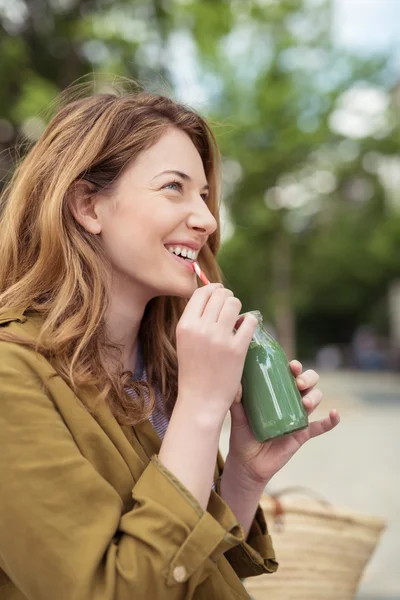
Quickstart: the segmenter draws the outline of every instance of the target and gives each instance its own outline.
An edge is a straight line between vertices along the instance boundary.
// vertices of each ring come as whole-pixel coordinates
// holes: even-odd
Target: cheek
[[[155,249],[158,245],[162,246],[162,241],[168,233],[168,227],[166,219],[154,212],[144,212],[139,210],[131,211],[126,210],[109,216],[101,234],[106,251],[114,267],[119,270],[130,271],[130,266],[136,269],[152,260],[152,253],[151,249]]]

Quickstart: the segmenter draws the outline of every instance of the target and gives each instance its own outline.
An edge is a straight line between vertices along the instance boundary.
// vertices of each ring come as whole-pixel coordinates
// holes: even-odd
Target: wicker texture
[[[382,519],[356,513],[345,508],[334,507],[311,498],[299,497],[282,497],[277,501],[271,497],[264,496],[261,503],[272,537],[279,566],[277,573],[260,576],[246,580],[245,585],[254,600],[353,600],[364,569],[372,555],[386,524]]]

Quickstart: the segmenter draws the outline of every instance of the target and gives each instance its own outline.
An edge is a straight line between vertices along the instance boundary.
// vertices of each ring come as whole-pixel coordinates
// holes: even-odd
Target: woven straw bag
[[[258,576],[245,581],[245,586],[254,600],[353,600],[364,569],[372,555],[386,524],[382,519],[357,513],[351,510],[334,506],[321,499],[315,499],[316,494],[309,489],[297,488],[287,488],[271,496],[263,496],[261,503],[273,542],[279,566],[277,573]],[[296,493],[298,497],[287,497],[292,492]]]

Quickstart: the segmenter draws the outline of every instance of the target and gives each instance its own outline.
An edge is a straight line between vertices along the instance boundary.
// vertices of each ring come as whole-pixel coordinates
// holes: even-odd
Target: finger
[[[201,317],[208,302],[210,298],[217,289],[223,288],[223,285],[219,283],[213,283],[196,289],[189,300],[185,308],[184,313],[181,318],[181,319],[185,320],[188,315],[200,318]]]
[[[242,383],[241,385],[240,383],[239,388],[234,400],[234,403],[240,403],[242,398]]]
[[[242,303],[237,297],[231,296],[226,299],[219,316],[218,322],[220,326],[229,332],[233,334],[235,324],[238,320],[238,316],[242,307]]]
[[[318,383],[320,376],[313,370],[308,370],[300,374],[296,379],[296,383],[299,390],[304,392],[310,388],[314,387]]]
[[[330,410],[329,416],[321,420],[310,423],[308,430],[309,436],[311,438],[313,438],[328,432],[338,425],[340,421],[340,416],[336,409]]]
[[[202,320],[207,323],[211,324],[215,324],[219,319],[221,311],[223,308],[227,299],[233,297],[233,291],[223,288],[215,290],[209,299],[203,311]]]
[[[245,314],[241,314],[235,324],[235,329],[238,329],[243,321],[245,316]]]
[[[231,432],[234,430],[240,429],[244,427],[248,426],[248,420],[242,404],[240,403],[233,402],[230,408],[231,420]]]
[[[249,346],[258,325],[258,321],[256,317],[250,313],[246,313],[235,336],[234,335],[235,344],[240,347],[244,346],[247,349]]]
[[[307,414],[311,414],[320,404],[323,397],[322,391],[318,389],[314,388],[307,393],[302,399],[304,406],[306,410]]]
[[[291,361],[290,361],[289,365],[294,377],[296,378],[301,374],[302,370],[302,364],[297,360],[293,360]]]

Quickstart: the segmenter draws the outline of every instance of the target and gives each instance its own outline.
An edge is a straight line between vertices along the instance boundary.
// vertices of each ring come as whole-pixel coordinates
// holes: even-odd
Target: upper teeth
[[[175,253],[176,255],[180,255],[183,257],[188,258],[192,260],[196,260],[198,256],[199,252],[183,246],[177,246],[175,247],[171,246],[167,248],[171,253]]]

